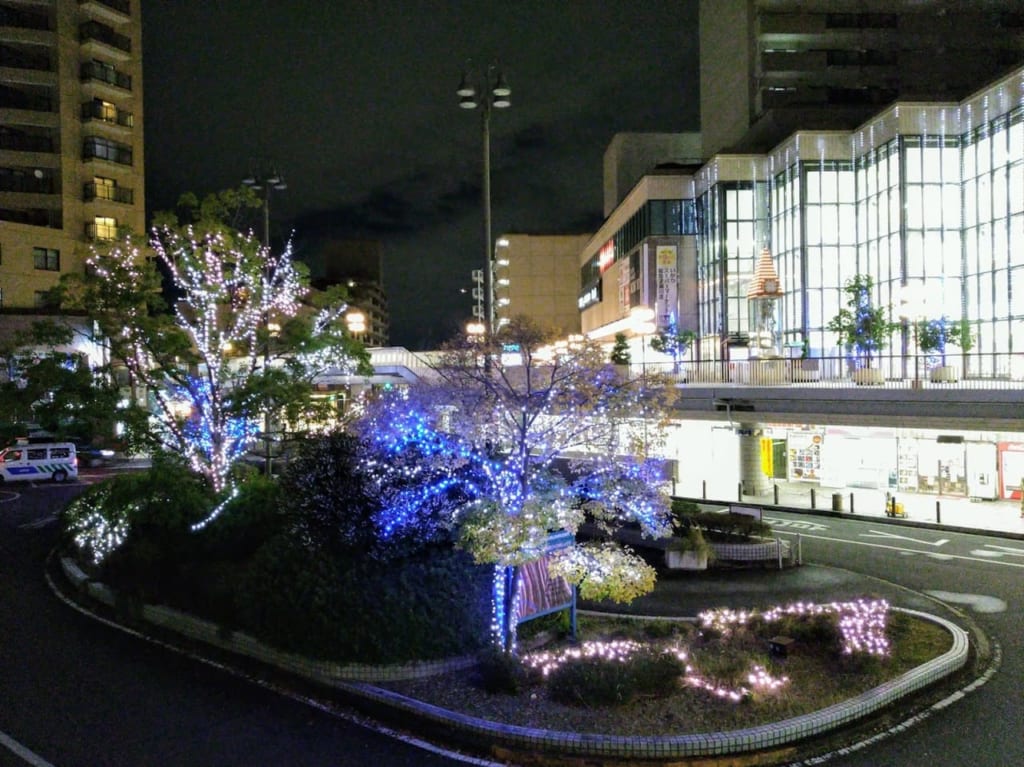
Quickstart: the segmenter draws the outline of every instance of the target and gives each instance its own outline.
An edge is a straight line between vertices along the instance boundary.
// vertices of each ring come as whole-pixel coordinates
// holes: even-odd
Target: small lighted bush
[[[560,664],[547,674],[547,686],[552,699],[567,704],[597,707],[626,704],[642,696],[664,697],[678,690],[681,679],[686,669],[684,661],[677,655],[652,648],[635,647],[609,648],[608,652],[582,655]],[[619,649],[624,651],[623,655],[617,655]]]

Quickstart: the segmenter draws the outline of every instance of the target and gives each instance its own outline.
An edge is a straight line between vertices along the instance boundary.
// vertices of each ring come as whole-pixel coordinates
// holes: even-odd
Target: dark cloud
[[[385,284],[393,311],[393,342],[416,348],[435,345],[468,318],[472,300],[459,292],[483,259],[481,196],[482,139],[479,113],[459,110],[454,92],[467,56],[500,59],[513,91],[511,110],[495,110],[490,123],[493,230],[544,233],[592,231],[602,219],[602,154],[616,131],[694,131],[697,127],[697,0],[598,0],[447,3],[418,0],[288,0],[233,0],[229,4],[198,0],[150,0],[143,9],[146,90],[147,202],[150,211],[169,208],[183,191],[206,192],[238,184],[253,156],[271,157],[287,176],[288,189],[272,198],[273,228],[307,242],[318,233],[380,239],[385,252]]]

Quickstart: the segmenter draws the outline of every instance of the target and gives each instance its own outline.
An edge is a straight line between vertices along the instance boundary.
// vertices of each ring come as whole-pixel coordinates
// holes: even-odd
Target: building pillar
[[[760,495],[770,493],[772,484],[771,479],[765,475],[762,469],[761,442],[763,431],[759,424],[753,423],[740,423],[736,430],[739,443],[740,459],[740,477],[742,485],[743,495]]]

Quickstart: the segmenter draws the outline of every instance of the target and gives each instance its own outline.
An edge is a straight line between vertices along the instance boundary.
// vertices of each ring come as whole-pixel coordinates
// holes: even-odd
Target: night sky
[[[255,158],[268,158],[284,173],[289,187],[270,198],[274,237],[294,232],[299,243],[328,230],[335,237],[379,239],[384,248],[384,283],[392,313],[391,343],[414,349],[434,348],[463,325],[471,313],[470,270],[483,263],[481,184],[482,142],[480,114],[459,109],[455,93],[467,58],[476,72],[498,59],[512,90],[512,108],[491,113],[491,147],[493,233],[592,233],[602,221],[602,157],[613,134],[623,131],[689,131],[698,129],[697,0],[581,0],[418,2],[411,0],[145,0],[143,4],[147,212],[170,208],[183,191],[204,193],[238,185]]]

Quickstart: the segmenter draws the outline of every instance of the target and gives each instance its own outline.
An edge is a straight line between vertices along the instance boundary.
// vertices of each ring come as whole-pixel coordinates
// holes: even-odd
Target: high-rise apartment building
[[[720,152],[766,151],[797,130],[853,129],[895,101],[961,101],[981,85],[1003,75],[1024,61],[1024,2],[1018,0],[700,0],[700,83],[702,128],[705,158]]]
[[[46,293],[64,274],[82,270],[89,243],[115,238],[121,230],[145,231],[141,0],[0,0],[0,311],[15,313],[46,310]]]

